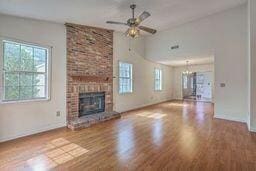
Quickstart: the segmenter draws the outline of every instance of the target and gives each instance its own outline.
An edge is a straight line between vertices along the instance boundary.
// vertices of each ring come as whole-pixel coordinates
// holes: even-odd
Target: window
[[[159,91],[162,90],[162,70],[160,69],[155,69],[155,90]]]
[[[188,76],[185,74],[183,74],[183,88],[185,89],[189,88],[187,87],[188,83]]]
[[[48,99],[48,67],[49,51],[47,48],[20,43],[6,40],[2,40],[2,45],[3,55],[2,59],[3,63],[3,66],[1,66],[2,73],[1,86],[2,86],[1,99],[3,101],[19,101],[41,99]]]
[[[192,74],[191,79],[191,83],[190,81],[191,85],[191,89],[195,88],[194,87],[194,78]]]
[[[132,64],[121,62],[119,62],[119,92],[120,94],[125,93],[131,93],[132,91]]]

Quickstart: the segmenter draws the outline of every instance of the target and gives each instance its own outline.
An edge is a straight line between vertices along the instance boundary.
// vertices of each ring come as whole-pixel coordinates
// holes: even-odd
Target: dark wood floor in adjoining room
[[[249,133],[245,124],[217,119],[213,119],[213,105],[209,103],[172,101],[148,107],[123,114],[122,118],[98,124],[89,128],[74,132],[64,128],[59,129],[3,143],[0,144],[0,170],[72,170],[155,170],[219,170],[256,170],[256,134]]]

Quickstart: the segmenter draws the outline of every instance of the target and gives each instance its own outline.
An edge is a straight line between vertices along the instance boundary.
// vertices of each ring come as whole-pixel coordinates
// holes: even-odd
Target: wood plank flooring
[[[154,171],[161,170],[219,170],[256,170],[256,134],[248,132],[246,124],[228,121],[213,118],[213,107],[212,103],[171,101],[122,114],[122,118],[98,124],[89,128],[74,132],[64,128],[59,129],[3,143],[0,144],[0,170],[90,170],[150,170]]]

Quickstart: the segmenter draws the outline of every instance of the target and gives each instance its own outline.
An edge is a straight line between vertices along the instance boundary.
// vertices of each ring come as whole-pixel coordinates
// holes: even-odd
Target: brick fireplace
[[[113,111],[113,31],[104,29],[68,23],[66,24],[67,42],[67,111],[67,117],[68,127],[72,129],[77,129],[90,126],[91,124],[121,116],[118,113]],[[105,105],[104,108],[104,112],[97,113],[93,115],[88,115],[80,117],[79,111],[79,105],[81,94],[90,93],[100,93],[104,92],[104,101]]]

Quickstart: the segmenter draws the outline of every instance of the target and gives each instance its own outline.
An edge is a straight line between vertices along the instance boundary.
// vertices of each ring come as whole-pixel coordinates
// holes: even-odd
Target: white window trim
[[[133,63],[125,61],[120,61],[119,59],[118,64],[118,92],[120,95],[131,94],[132,94],[134,89],[133,86],[134,85],[133,82]],[[120,92],[120,63],[126,63],[131,65],[131,91],[129,92]]]
[[[154,91],[158,92],[163,91],[163,70],[160,68],[154,68]],[[160,89],[157,89],[156,86],[156,79],[157,81],[156,76],[155,74],[157,69],[158,70],[161,72],[160,77]]]
[[[32,102],[45,101],[49,101],[51,98],[51,70],[52,46],[43,45],[35,43],[28,42],[20,40],[13,38],[4,37],[0,36],[0,104],[8,104],[17,103]],[[3,42],[4,41],[8,41],[22,44],[29,45],[29,46],[43,48],[47,50],[46,72],[46,88],[45,93],[46,97],[44,98],[40,98],[20,100],[3,100],[4,96],[4,62],[3,64],[4,59]]]
[[[187,78],[187,75],[184,74],[182,74],[182,87],[183,89],[188,89],[187,82],[188,82],[188,78]],[[185,84],[185,77],[186,77],[186,84]],[[186,85],[186,86],[185,86]]]

